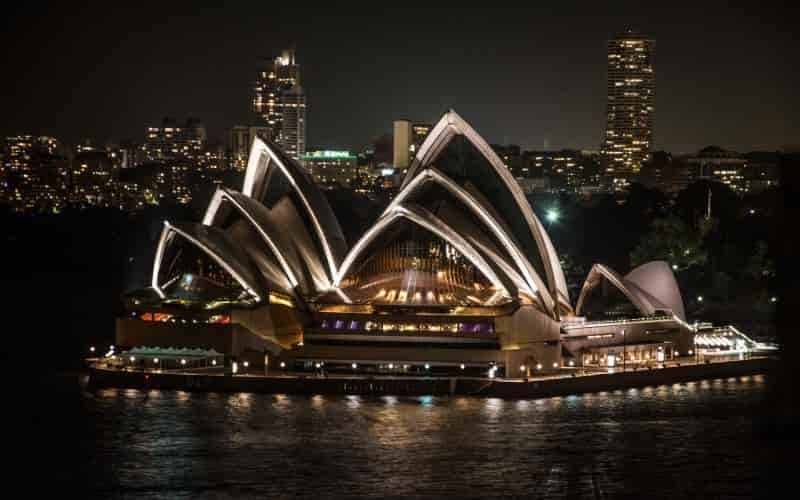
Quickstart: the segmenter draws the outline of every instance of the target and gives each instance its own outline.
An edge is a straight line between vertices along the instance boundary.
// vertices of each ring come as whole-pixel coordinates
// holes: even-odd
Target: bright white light
[[[394,367],[394,366],[393,364],[389,364],[388,368],[391,369],[395,368]]]
[[[281,368],[285,368],[286,365],[285,362],[281,362],[280,365]]]
[[[216,359],[212,360],[212,365],[215,366],[217,365],[217,361],[215,360]]]
[[[560,215],[557,209],[548,209],[546,213],[546,217],[548,221],[552,223],[558,221]]]
[[[526,367],[524,366],[526,365],[521,365],[520,367],[520,371],[523,372],[524,372]]]
[[[430,369],[430,366],[427,362],[425,365],[425,369],[427,370]]]
[[[460,369],[463,370],[465,369],[465,365],[464,364],[460,364]]]
[[[186,365],[186,361],[185,359],[181,359],[181,365]]]
[[[688,353],[688,355],[693,355],[693,350],[689,350]]]
[[[249,367],[249,363],[248,361],[245,361],[244,360],[243,365],[245,368]]]
[[[574,366],[574,361],[570,360],[569,362],[569,366],[572,367]]]
[[[159,360],[158,358],[154,358],[153,361],[154,364],[158,364]]]
[[[677,270],[678,269],[678,265],[677,264],[673,264],[672,267],[673,270]]]
[[[91,351],[89,352],[93,352],[91,353],[95,352],[95,347],[93,346],[91,346],[89,350]]]
[[[770,302],[773,303],[777,302],[777,297],[773,296],[772,298],[771,296]]]
[[[315,368],[319,369],[321,367],[320,363],[315,363]]]
[[[609,354],[607,358],[607,365],[609,368],[613,368],[615,366],[616,362],[616,356],[613,354]]]
[[[351,365],[353,369],[357,369],[358,365],[356,363],[352,363],[352,365]]]
[[[556,362],[553,363],[553,368],[557,368],[558,367],[558,363]]]
[[[537,364],[536,368],[537,370],[541,370],[542,369],[542,365],[541,364]]]
[[[232,364],[232,373],[235,374],[238,372],[238,363],[234,361]]]
[[[698,302],[702,302],[703,300],[703,296],[698,296],[697,298]]]
[[[133,356],[130,357],[130,362],[134,362],[135,361],[135,357]]]

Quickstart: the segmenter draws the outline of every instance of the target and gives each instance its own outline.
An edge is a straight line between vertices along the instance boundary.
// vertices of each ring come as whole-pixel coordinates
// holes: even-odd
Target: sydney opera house
[[[578,297],[570,297],[556,248],[507,167],[478,133],[452,110],[435,125],[409,167],[400,190],[374,224],[349,247],[329,203],[303,167],[269,141],[254,140],[241,190],[218,189],[200,223],[165,223],[156,250],[150,286],[125,296],[128,315],[117,320],[117,344],[131,348],[139,346],[207,350],[274,370],[301,371],[319,368],[374,373],[446,373],[519,375],[556,370],[569,366],[613,366],[612,359],[636,364],[691,354],[694,338],[672,270],[665,262],[650,262],[623,276],[602,265],[594,265]]]

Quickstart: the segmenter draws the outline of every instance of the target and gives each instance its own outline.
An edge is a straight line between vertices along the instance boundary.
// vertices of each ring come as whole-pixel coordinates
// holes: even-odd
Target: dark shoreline
[[[347,377],[320,378],[316,377],[263,376],[228,376],[195,374],[118,371],[93,367],[89,368],[89,389],[106,387],[231,393],[235,392],[289,394],[435,395],[454,395],[507,398],[541,398],[652,386],[709,379],[776,373],[779,367],[779,360],[772,358],[759,358],[750,360],[715,363],[611,374],[600,374],[553,379],[533,380],[526,382],[455,377],[451,378]]]

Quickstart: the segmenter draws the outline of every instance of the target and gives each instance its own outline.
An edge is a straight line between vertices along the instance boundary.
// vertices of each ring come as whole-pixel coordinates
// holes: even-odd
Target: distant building
[[[709,146],[700,151],[695,155],[688,158],[692,177],[697,180],[710,180],[727,184],[736,194],[745,194],[744,171],[748,161],[736,152],[726,150],[718,146]]]
[[[347,151],[323,150],[309,151],[302,157],[303,163],[306,169],[312,176],[317,184],[323,188],[350,187],[355,180],[358,174],[358,157]]]
[[[195,160],[201,156],[204,152],[207,136],[205,127],[196,119],[188,119],[184,126],[179,126],[177,121],[172,118],[164,118],[160,126],[147,127],[143,149],[145,161]]]
[[[407,120],[395,120],[393,126],[393,167],[399,169],[405,169],[410,165],[411,155],[410,153],[413,142],[413,135],[411,122]]]
[[[686,158],[673,156],[672,154],[664,151],[658,151],[653,153],[650,159],[643,163],[639,176],[637,177],[637,181],[646,187],[660,190],[668,196],[674,197],[691,183],[693,178],[689,164]]]
[[[433,125],[429,123],[417,122],[412,124],[412,136],[410,149],[411,157],[413,158],[425,139],[432,129]]]
[[[276,142],[288,154],[293,158],[299,160],[306,153],[306,98],[302,88],[297,84],[288,91],[283,94],[283,126]]]
[[[306,99],[301,85],[300,66],[297,64],[294,49],[286,49],[281,55],[266,61],[258,75],[254,90],[252,108],[259,126],[268,127],[270,132],[265,136],[279,145],[294,158],[298,159],[305,153],[306,111]]]
[[[523,161],[520,146],[516,145],[498,145],[492,144],[491,146],[497,154],[503,161],[509,169],[514,177],[520,177],[522,173],[522,165]]]
[[[235,126],[228,130],[227,139],[227,147],[230,155],[229,159],[231,168],[235,170],[242,171],[245,169],[247,160],[254,138],[260,135],[262,137],[269,137],[270,127],[262,126],[240,126]]]
[[[780,155],[776,152],[753,151],[743,155],[747,163],[743,173],[744,179],[744,192],[749,193],[756,194],[772,187],[780,186],[781,182],[780,161]]]
[[[120,170],[119,178],[120,206],[124,209],[131,210],[140,209],[147,205],[158,205],[167,199],[171,199],[175,188],[175,180],[182,181],[180,177],[176,179],[170,166],[161,162],[151,162],[139,165],[134,168]]]
[[[2,177],[0,175],[0,187],[2,187],[2,199],[8,203],[12,210],[19,212],[50,211],[58,211],[65,205],[67,192],[69,185],[69,164],[63,153],[63,149],[56,138],[44,136],[19,135],[6,138],[3,145]]]
[[[599,162],[595,155],[577,150],[569,150],[565,149],[557,151],[531,151],[523,153],[520,171],[520,175],[514,175],[519,178],[543,178],[547,179],[546,185],[548,190],[577,192],[582,186],[599,186]]]
[[[639,171],[643,162],[647,159],[652,143],[654,105],[655,91],[654,54],[655,42],[632,31],[628,31],[608,42],[607,65],[608,70],[607,91],[607,122],[606,133],[601,150],[605,163],[607,176],[614,188],[624,188]]]
[[[97,206],[111,206],[113,196],[114,182],[113,174],[114,168],[113,159],[107,151],[94,149],[88,150],[79,147],[71,162],[69,201],[73,203],[86,204]]]

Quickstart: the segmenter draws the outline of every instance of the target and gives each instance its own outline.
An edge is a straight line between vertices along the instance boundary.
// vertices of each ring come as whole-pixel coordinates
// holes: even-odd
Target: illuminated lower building
[[[715,146],[707,146],[688,159],[688,163],[692,170],[694,178],[700,180],[710,180],[720,182],[727,185],[733,191],[738,194],[744,194],[746,187],[744,174],[747,169],[747,160],[737,153]]]
[[[341,187],[349,187],[354,184],[358,175],[358,157],[347,151],[323,150],[309,151],[301,157],[305,168],[312,177],[315,183],[323,189],[327,189]]]
[[[574,309],[558,257],[550,238],[508,168],[481,136],[452,110],[434,126],[412,160],[398,193],[375,222],[349,249],[337,219],[309,172],[272,142],[254,139],[241,192],[221,187],[213,197],[201,223],[165,223],[156,252],[150,287],[125,296],[129,314],[117,321],[117,344],[129,347],[200,348],[268,365],[270,370],[314,370],[323,365],[332,371],[405,374],[449,373],[525,375],[593,362],[594,349],[629,348],[644,353],[649,348],[686,353],[692,339],[671,269],[665,263],[650,263],[622,278],[604,266],[594,268]],[[591,311],[607,282],[622,293],[622,302],[632,308],[627,316],[580,317],[581,310]]]

